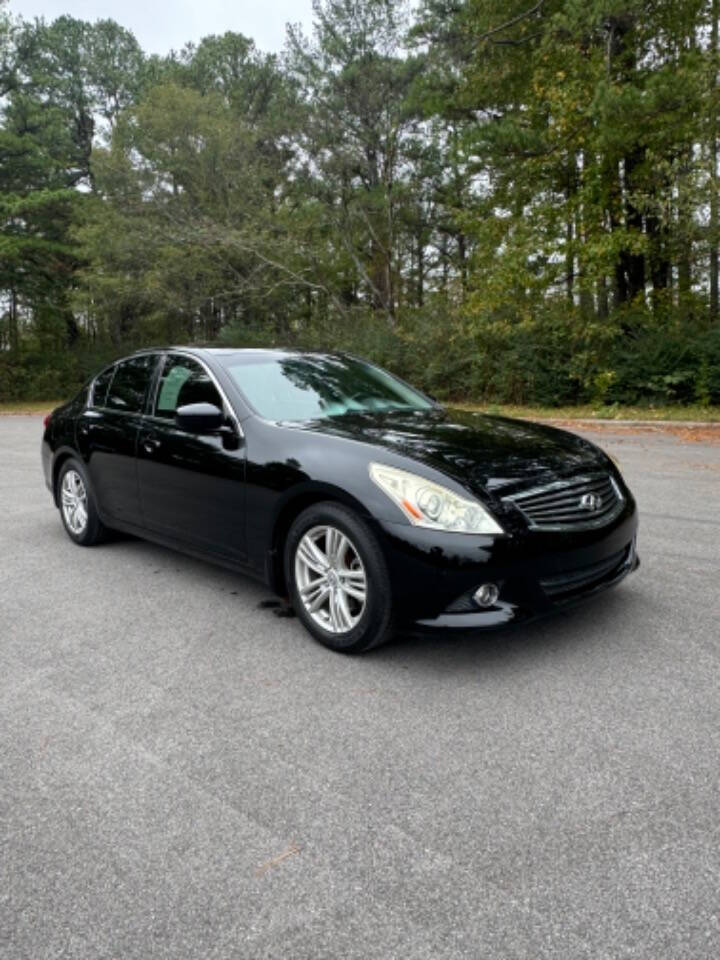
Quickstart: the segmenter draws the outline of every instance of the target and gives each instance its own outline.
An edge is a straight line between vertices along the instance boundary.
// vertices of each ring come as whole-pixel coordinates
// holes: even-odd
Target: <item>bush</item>
[[[651,326],[646,313],[616,315],[604,321],[585,318],[565,301],[543,302],[524,318],[508,307],[487,316],[469,318],[451,313],[439,297],[422,308],[406,311],[393,321],[358,307],[340,321],[317,323],[280,334],[256,327],[230,326],[221,331],[219,343],[234,346],[280,346],[343,350],[365,357],[388,368],[440,400],[556,406],[580,403],[627,404],[720,404],[720,327],[709,330],[695,327],[686,317],[669,316]],[[81,339],[70,349],[50,352],[30,340],[18,354],[0,354],[0,401],[55,400],[73,395],[89,377],[107,363],[143,344],[97,344]]]
[[[134,344],[116,348],[108,344],[100,347],[82,343],[76,347],[50,353],[30,344],[23,347],[19,353],[0,354],[0,402],[45,401],[55,401],[73,396],[88,378],[104,365],[136,348]]]
[[[664,329],[648,331],[634,338],[623,351],[618,351],[615,361],[616,379],[609,391],[609,401],[628,404],[656,403],[661,404],[682,404],[697,403],[707,405],[720,403],[720,329],[688,336],[688,332]]]

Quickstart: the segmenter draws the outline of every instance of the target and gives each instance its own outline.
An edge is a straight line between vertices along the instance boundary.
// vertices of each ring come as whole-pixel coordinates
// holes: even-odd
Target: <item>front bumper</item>
[[[473,536],[436,532],[402,524],[384,524],[381,530],[390,571],[396,611],[400,627],[422,630],[482,630],[528,621],[566,607],[619,583],[639,565],[636,549],[637,514],[634,502],[630,497],[622,514],[606,527],[596,530],[557,533],[529,531],[504,537]],[[479,584],[493,582],[500,588],[499,600],[493,607],[479,609],[471,597]]]

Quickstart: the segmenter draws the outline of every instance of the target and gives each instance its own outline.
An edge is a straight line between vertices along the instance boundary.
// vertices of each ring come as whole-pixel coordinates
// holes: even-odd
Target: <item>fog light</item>
[[[480,607],[491,607],[497,602],[499,595],[499,589],[495,583],[487,583],[480,586],[473,595],[474,602]]]

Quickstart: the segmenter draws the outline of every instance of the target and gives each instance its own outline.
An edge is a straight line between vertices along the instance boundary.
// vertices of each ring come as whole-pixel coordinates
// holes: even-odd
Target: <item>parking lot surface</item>
[[[281,619],[258,605],[269,596],[261,586],[220,569],[131,538],[85,550],[67,538],[42,480],[39,458],[40,417],[2,417],[0,421],[0,955],[4,960],[178,958],[265,960],[442,960],[446,958],[710,960],[720,955],[720,445],[689,443],[661,432],[588,434],[618,458],[641,508],[640,570],[615,590],[547,622],[471,639],[404,639],[358,659],[334,655],[313,642],[295,619]]]

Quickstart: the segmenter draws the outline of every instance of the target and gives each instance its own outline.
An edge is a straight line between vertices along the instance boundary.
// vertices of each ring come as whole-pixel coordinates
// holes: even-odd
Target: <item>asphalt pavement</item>
[[[9,960],[226,960],[450,960],[716,959],[720,953],[720,449],[660,433],[588,433],[618,458],[640,504],[640,570],[618,588],[560,616],[515,631],[462,639],[407,638],[358,659],[335,655],[314,643],[295,619],[281,619],[259,604],[269,596],[262,586],[220,569],[131,538],[84,550],[67,539],[41,477],[39,417],[1,417],[0,434],[0,957]]]

